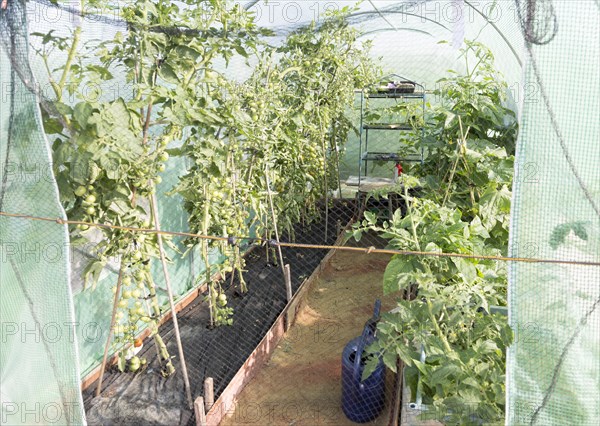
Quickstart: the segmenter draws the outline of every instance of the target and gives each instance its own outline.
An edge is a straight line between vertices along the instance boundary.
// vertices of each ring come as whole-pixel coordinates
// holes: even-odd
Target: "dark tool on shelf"
[[[415,89],[415,83],[408,81],[390,81],[386,86],[382,86],[378,87],[378,93],[414,93]]]

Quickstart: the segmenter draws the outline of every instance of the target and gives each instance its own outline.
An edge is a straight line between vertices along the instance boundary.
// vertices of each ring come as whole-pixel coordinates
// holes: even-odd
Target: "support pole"
[[[288,304],[291,300],[293,295],[291,281],[291,276],[290,265],[286,264],[284,268],[285,280],[286,288],[287,300]]]
[[[397,426],[402,423],[400,417],[403,413],[402,412],[402,404],[403,382],[403,372],[404,364],[398,356],[396,364],[396,376],[394,386],[394,390],[390,410],[390,415],[389,419],[388,426]]]
[[[116,291],[114,297],[112,313],[110,327],[108,333],[107,340],[105,345],[102,363],[100,368],[100,372],[97,386],[95,395],[96,397],[100,395],[103,379],[103,377],[106,366],[108,355],[110,345],[114,329],[117,309],[121,288],[123,272],[123,267],[122,262],[119,271]]]
[[[210,410],[214,404],[214,382],[212,377],[207,377],[204,382],[204,407],[206,412],[210,411]]]
[[[197,397],[194,403],[194,409],[196,422],[196,426],[205,426],[207,425],[205,409],[204,402],[204,398],[202,397]]]
[[[172,317],[175,334],[181,365],[188,403],[189,408],[193,409],[193,402],[189,380],[180,334],[175,306],[173,296],[169,273],[168,272],[166,258],[161,234],[157,232],[157,239],[159,248],[160,258],[164,275]],[[160,222],[158,214],[156,191],[155,189],[151,198],[151,204],[155,228],[156,230],[160,231]]]
[[[274,209],[271,190],[270,181],[268,174],[269,173],[268,166],[265,170],[265,176],[267,185],[267,189],[269,204],[273,222],[273,226],[276,238],[277,246],[279,261],[284,276],[285,278],[285,270],[281,247],[279,244],[280,241],[277,226],[277,222],[275,214]]]

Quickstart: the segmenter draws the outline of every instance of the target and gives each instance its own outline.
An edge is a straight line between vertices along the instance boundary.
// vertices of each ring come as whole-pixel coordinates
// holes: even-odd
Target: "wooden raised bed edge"
[[[301,283],[298,290],[277,318],[272,326],[221,394],[210,410],[206,414],[196,412],[197,426],[217,426],[227,416],[233,414],[237,398],[244,388],[254,377],[270,357],[289,328],[294,324],[297,314],[306,302],[304,297],[320,274],[323,267],[335,253],[337,249],[332,249],[326,255],[308,278]],[[345,232],[352,226],[352,219],[341,231],[334,245],[341,245],[344,240]],[[197,411],[202,404],[194,404]],[[198,419],[206,419],[204,423]]]

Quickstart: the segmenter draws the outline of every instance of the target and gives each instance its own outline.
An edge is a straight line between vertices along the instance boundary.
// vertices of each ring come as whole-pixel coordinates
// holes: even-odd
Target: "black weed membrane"
[[[286,290],[284,277],[276,250],[264,245],[255,247],[247,253],[244,278],[248,286],[248,292],[242,295],[238,291],[238,279],[231,280],[228,275],[223,286],[228,298],[228,305],[234,309],[233,325],[210,328],[209,309],[204,295],[197,298],[177,315],[193,399],[204,395],[204,379],[213,377],[215,402],[271,327],[286,305]],[[181,366],[176,356],[173,361],[177,370],[175,375],[165,379],[161,374],[161,369],[156,356],[156,349],[151,339],[145,339],[142,351],[137,355],[148,359],[147,367],[134,374],[118,372],[116,365],[111,367],[105,372],[101,393],[98,397],[94,397],[97,383],[93,384],[83,393],[88,425],[151,425],[195,425],[194,411],[188,406]],[[352,222],[358,212],[355,200],[333,200],[326,215],[324,209],[318,220],[305,227],[300,225],[296,227],[294,242],[301,244],[333,245],[344,228]],[[329,251],[325,249],[281,246],[284,264],[290,264],[292,290],[294,294],[319,265]],[[171,320],[159,328],[170,354],[178,354],[173,324]],[[282,242],[287,240],[282,236]]]

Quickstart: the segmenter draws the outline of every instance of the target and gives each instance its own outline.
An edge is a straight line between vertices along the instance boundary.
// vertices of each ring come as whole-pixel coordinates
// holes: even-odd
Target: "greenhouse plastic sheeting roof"
[[[463,39],[477,40],[491,48],[495,55],[498,68],[504,75],[514,97],[523,96],[517,85],[521,78],[523,42],[515,2],[507,0],[487,0],[477,1],[455,0],[387,1],[362,1],[350,16],[349,23],[364,32],[362,39],[373,41],[372,56],[380,59],[386,73],[396,73],[424,84],[427,89],[433,89],[437,80],[443,76],[448,69],[464,70],[464,61],[458,57]],[[58,10],[47,0],[31,0],[27,7],[32,31],[55,30],[55,34],[67,33],[80,24],[82,18],[86,28],[82,37],[111,39],[115,32],[126,30],[126,24],[119,16],[120,7],[128,2],[115,2],[116,8],[81,18],[78,14],[80,10],[77,2],[59,2],[60,6]],[[352,8],[357,4],[353,1],[287,0],[273,1],[251,1],[234,2],[255,13],[257,25],[273,30],[272,44],[276,44],[292,31],[320,18],[329,10],[338,10],[345,7]],[[250,69],[234,59],[227,72],[241,80],[250,74]],[[32,54],[34,72],[37,66]],[[449,44],[439,44],[444,40]]]
[[[450,68],[463,69],[463,62],[457,62],[457,52],[464,38],[481,41],[494,51],[498,66],[510,84],[520,80],[523,44],[515,1],[468,1],[464,0],[392,1],[373,0],[360,3],[357,10],[350,15],[349,22],[363,31],[363,39],[373,41],[373,57],[381,57],[383,65],[388,72],[397,72],[406,77],[424,83],[429,89]],[[295,29],[307,24],[332,9],[338,10],[344,7],[354,7],[355,1],[273,1],[267,3],[255,0],[240,3],[249,10],[255,12],[258,24],[271,29],[281,38]],[[445,40],[450,44],[438,44]]]

